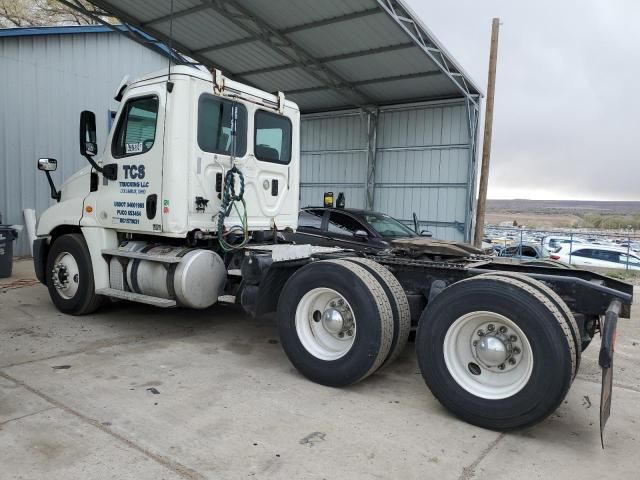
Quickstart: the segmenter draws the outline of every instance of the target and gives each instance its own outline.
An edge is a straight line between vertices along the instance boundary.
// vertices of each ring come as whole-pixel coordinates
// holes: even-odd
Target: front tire
[[[455,283],[442,291],[429,305],[421,317],[416,338],[416,348],[421,372],[431,391],[444,406],[469,423],[489,429],[506,430],[527,427],[544,419],[559,406],[567,394],[575,367],[575,348],[570,327],[552,302],[537,289],[512,278],[500,277],[476,277]]]
[[[336,387],[346,386],[358,382],[377,370],[388,357],[391,348],[394,329],[392,311],[387,295],[377,279],[363,267],[344,260],[328,260],[314,262],[303,267],[293,274],[284,287],[278,303],[277,324],[282,346],[291,363],[305,376],[316,383]]]
[[[96,295],[92,265],[86,242],[81,234],[66,234],[55,239],[49,251],[47,259],[46,277],[47,285],[51,299],[57,308],[64,313],[74,315],[83,315],[91,313],[98,309],[104,301],[104,297]]]

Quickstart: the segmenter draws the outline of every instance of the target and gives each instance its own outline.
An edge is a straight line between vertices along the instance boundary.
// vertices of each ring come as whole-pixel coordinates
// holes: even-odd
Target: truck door
[[[157,232],[162,231],[161,210],[160,202],[162,191],[162,180],[164,95],[161,84],[146,86],[142,89],[133,89],[124,100],[112,134],[110,144],[106,146],[102,161],[103,165],[113,163],[117,165],[117,180],[111,181],[101,176],[96,196],[96,216],[99,223],[105,227],[134,231]]]
[[[289,191],[289,170],[292,157],[292,122],[288,117],[265,110],[259,109],[254,112],[254,132],[253,153],[249,155],[249,162],[256,166],[248,169],[247,181],[254,189],[260,211],[249,212],[250,217],[254,215],[265,217],[273,217],[282,212],[284,202]]]

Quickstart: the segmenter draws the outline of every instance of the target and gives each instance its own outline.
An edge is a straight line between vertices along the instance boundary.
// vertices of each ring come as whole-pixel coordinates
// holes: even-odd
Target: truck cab
[[[73,286],[74,278],[65,273],[65,263],[48,260],[49,249],[61,235],[77,234],[86,246],[95,291],[110,292],[111,255],[104,254],[132,241],[141,251],[166,242],[168,247],[198,247],[198,241],[213,243],[219,237],[231,248],[239,235],[246,244],[254,233],[297,228],[299,185],[299,108],[281,94],[270,94],[226,78],[217,71],[210,72],[187,66],[175,66],[168,70],[153,73],[118,87],[115,98],[121,103],[101,156],[95,143],[95,114],[82,111],[80,125],[80,150],[90,164],[69,178],[58,192],[51,181],[52,195],[58,201],[39,218],[35,247],[38,278],[49,285],[53,299],[60,293],[61,277]],[[39,168],[48,174],[58,163],[52,159],[40,159]],[[68,313],[78,313],[85,309],[67,308]],[[122,286],[127,292],[131,287],[123,282]]]
[[[217,88],[212,74],[192,67],[177,66],[168,71],[150,74],[122,87],[117,95],[120,106],[102,154],[95,162],[100,166],[110,165],[116,174],[113,180],[92,168],[84,168],[63,185],[61,203],[41,216],[37,236],[49,235],[59,221],[55,212],[65,209],[75,225],[113,229],[120,232],[144,233],[181,238],[193,231],[213,232],[217,229],[215,218],[220,206],[221,178],[234,164],[243,172],[249,230],[295,228],[297,223],[299,178],[299,111],[295,103],[221,77],[221,88]],[[234,212],[226,221],[227,226],[236,225],[240,220]],[[236,113],[235,136],[231,132],[232,113]]]

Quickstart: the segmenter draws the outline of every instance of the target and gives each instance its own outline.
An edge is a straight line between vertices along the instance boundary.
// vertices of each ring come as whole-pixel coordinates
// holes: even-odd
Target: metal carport
[[[414,211],[437,237],[470,241],[472,232],[477,151],[477,131],[481,93],[474,83],[403,1],[397,0],[90,0],[96,7],[166,43],[182,54],[210,68],[216,67],[232,78],[267,91],[282,91],[299,105],[303,113],[301,205],[320,204],[322,190],[345,191],[349,206],[373,208],[408,221]],[[81,5],[71,0],[62,0],[65,4],[84,11]]]

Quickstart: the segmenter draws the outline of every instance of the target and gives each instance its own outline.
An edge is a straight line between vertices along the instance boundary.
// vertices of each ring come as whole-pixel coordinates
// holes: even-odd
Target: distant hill
[[[583,201],[561,200],[538,200],[516,199],[507,200],[489,199],[487,202],[487,212],[502,213],[531,213],[554,214],[575,214],[596,213],[606,215],[640,215],[640,201]]]
[[[533,200],[519,199],[505,200],[489,199],[487,203],[487,213],[485,219],[486,224],[494,225],[511,224],[523,225],[532,228],[590,228],[606,230],[630,228],[640,230],[640,201],[577,201],[555,200]]]

